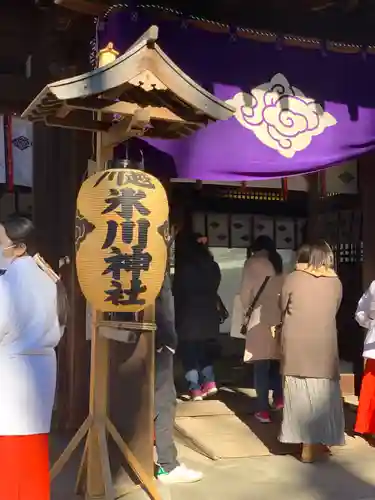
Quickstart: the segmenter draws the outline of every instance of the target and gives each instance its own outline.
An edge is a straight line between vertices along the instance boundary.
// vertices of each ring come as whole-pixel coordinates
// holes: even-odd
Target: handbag
[[[272,334],[275,339],[280,339],[284,322],[286,315],[288,312],[289,306],[291,301],[290,296],[287,303],[287,304],[285,308],[282,312],[280,321],[278,324],[271,328]]]
[[[243,322],[244,316],[244,309],[242,303],[241,298],[238,293],[234,298],[232,311],[231,318],[231,324],[230,337],[234,339],[239,339],[244,340],[245,336],[241,334],[241,327]]]
[[[264,280],[258,291],[255,296],[246,312],[244,321],[241,327],[241,335],[246,336],[248,329],[251,317],[252,316],[258,302],[266,286],[271,277],[267,276]]]
[[[220,296],[218,294],[217,299],[217,309],[218,311],[220,324],[223,324],[229,317],[229,313],[222,300]]]

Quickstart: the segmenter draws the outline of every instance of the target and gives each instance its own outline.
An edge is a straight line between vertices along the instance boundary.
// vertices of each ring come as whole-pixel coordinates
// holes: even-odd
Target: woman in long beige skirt
[[[286,278],[282,291],[282,308],[285,312],[281,338],[282,362],[282,372],[284,376],[284,411],[280,441],[288,443],[302,443],[302,461],[310,463],[328,456],[329,446],[344,445],[344,418],[341,394],[336,321],[336,315],[341,303],[342,295],[342,285],[333,268],[334,262],[332,250],[326,242],[320,241],[313,245],[303,247],[298,254],[296,270]]]

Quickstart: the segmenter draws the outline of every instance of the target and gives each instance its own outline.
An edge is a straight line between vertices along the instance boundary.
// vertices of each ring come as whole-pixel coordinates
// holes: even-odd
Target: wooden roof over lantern
[[[154,25],[122,55],[109,64],[87,73],[47,85],[23,112],[22,117],[33,122],[43,121],[46,125],[97,132],[109,133],[107,143],[113,145],[122,140],[125,132],[127,136],[142,135],[149,137],[172,139],[187,136],[212,122],[230,118],[234,112],[233,107],[217,98],[194,81],[179,68],[163,51],[157,43],[158,35],[158,28]]]

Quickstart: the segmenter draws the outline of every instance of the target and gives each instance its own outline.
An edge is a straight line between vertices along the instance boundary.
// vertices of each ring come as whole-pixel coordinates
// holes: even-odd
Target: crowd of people
[[[345,445],[345,424],[343,402],[340,385],[340,364],[338,348],[336,317],[342,301],[342,284],[335,271],[334,254],[325,240],[303,245],[298,251],[295,268],[290,274],[284,273],[282,260],[272,239],[266,236],[259,236],[249,250],[243,271],[240,293],[242,308],[242,323],[236,326],[244,336],[244,362],[253,364],[253,379],[257,397],[256,419],[265,424],[272,422],[272,411],[282,411],[282,422],[279,438],[281,442],[301,444],[301,459],[305,464],[328,458],[332,447]],[[182,233],[176,240],[176,263],[173,289],[176,314],[176,328],[185,375],[192,401],[200,401],[217,392],[212,358],[210,354],[212,341],[218,335],[220,320],[218,289],[220,284],[220,271],[207,246],[207,239],[198,234]],[[361,299],[355,316],[359,324],[368,330],[363,357],[367,358],[355,431],[367,437],[375,434],[375,281]],[[272,392],[272,401],[268,398]]]
[[[340,382],[340,372],[336,320],[342,297],[342,285],[335,271],[333,251],[325,241],[302,246],[298,252],[295,270],[288,274],[283,272],[283,263],[272,239],[262,236],[253,243],[244,266],[239,295],[242,307],[240,330],[244,338],[244,363],[253,363],[254,385],[258,397],[255,418],[265,425],[272,421],[271,409],[283,413],[279,438],[281,442],[301,444],[301,461],[311,463],[330,456],[330,447],[344,445],[344,416]],[[56,386],[56,361],[55,348],[63,335],[67,318],[67,298],[60,279],[36,254],[34,228],[30,221],[21,217],[14,217],[0,226],[0,391],[2,398],[0,417],[0,497],[9,500],[50,500],[48,441]],[[218,294],[221,278],[220,269],[209,250],[206,237],[182,229],[173,240],[175,244],[175,273],[172,281],[167,268],[162,288],[156,301],[155,441],[158,459],[158,479],[165,484],[197,482],[203,477],[201,472],[192,470],[179,462],[173,436],[176,407],[176,393],[174,379],[174,354],[179,352],[190,397],[198,403],[218,392],[214,369],[215,351],[221,322],[226,318],[222,302]],[[359,301],[355,316],[358,323],[367,330],[363,356],[366,361],[355,431],[367,437],[375,434],[375,281]]]

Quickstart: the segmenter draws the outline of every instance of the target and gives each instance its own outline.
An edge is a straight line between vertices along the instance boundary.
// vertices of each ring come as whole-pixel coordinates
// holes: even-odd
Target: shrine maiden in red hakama
[[[5,272],[0,278],[0,500],[50,500],[49,462],[48,457],[48,437],[55,394],[56,378],[56,357],[54,349],[60,340],[63,330],[59,324],[57,309],[57,287],[55,282],[41,269],[30,255],[33,227],[31,222],[23,218],[15,218],[0,226],[0,266]]]
[[[375,435],[375,281],[373,281],[369,288],[359,301],[356,313],[356,320],[361,326],[367,329],[367,334],[365,339],[363,356],[366,360],[365,371],[363,378],[355,427],[356,432],[363,435]]]

